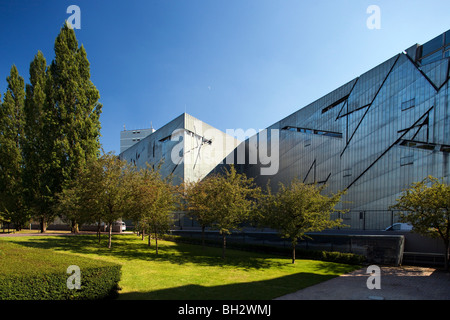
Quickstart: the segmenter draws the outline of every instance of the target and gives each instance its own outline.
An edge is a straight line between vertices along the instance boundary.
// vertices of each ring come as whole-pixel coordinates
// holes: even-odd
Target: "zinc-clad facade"
[[[274,190],[280,182],[287,184],[295,177],[306,183],[326,183],[328,192],[348,189],[341,207],[351,210],[344,220],[345,224],[357,229],[381,229],[395,222],[395,214],[388,209],[404,189],[430,175],[444,179],[448,183],[450,182],[449,167],[450,137],[449,80],[450,30],[423,45],[415,45],[411,47],[303,108],[267,128],[279,130],[279,169],[276,175],[260,175],[260,169],[264,165],[240,165],[240,170],[253,177],[259,185],[264,186],[269,180]],[[364,217],[364,227],[360,224]]]
[[[276,190],[280,182],[287,185],[294,177],[305,183],[327,184],[326,192],[334,193],[339,190],[348,189],[340,206],[351,211],[343,217],[344,223],[354,229],[381,230],[397,221],[396,213],[389,209],[404,189],[430,175],[440,178],[450,184],[450,113],[449,102],[450,30],[422,45],[416,44],[340,87],[256,134],[257,144],[253,135],[236,148],[237,140],[189,115],[183,114],[121,153],[120,157],[143,167],[146,163],[155,164],[163,160],[162,174],[173,174],[179,179],[175,182],[200,180],[211,172],[218,171],[234,157],[234,163],[238,170],[253,178],[263,188],[270,182],[272,190]],[[178,163],[169,157],[179,145],[176,130],[182,128],[182,160]],[[251,151],[259,155],[256,164],[249,160]],[[269,166],[276,169],[274,174],[260,174]],[[245,150],[245,163],[240,163],[239,150]],[[269,165],[260,156],[270,154],[272,158]],[[261,142],[268,137],[263,149]]]

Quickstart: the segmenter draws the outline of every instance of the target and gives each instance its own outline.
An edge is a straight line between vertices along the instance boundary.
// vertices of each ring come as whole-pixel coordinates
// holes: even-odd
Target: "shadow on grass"
[[[43,236],[14,241],[16,243],[27,247],[48,249],[65,252],[78,254],[97,255],[108,258],[108,257],[125,260],[162,261],[180,265],[189,263],[192,264],[212,266],[220,266],[222,265],[233,266],[245,269],[255,269],[282,266],[286,263],[271,260],[267,260],[270,256],[239,251],[231,249],[227,250],[228,255],[224,261],[221,257],[221,248],[209,247],[203,248],[197,245],[178,243],[160,242],[159,249],[159,254],[155,253],[154,239],[151,246],[147,246],[147,239],[141,241],[138,237],[120,235],[113,237],[112,249],[106,247],[106,237],[103,237],[100,244],[95,236],[91,235],[76,235],[74,236]]]
[[[180,265],[193,264],[204,266],[231,266],[247,270],[284,267],[291,264],[289,258],[245,251],[227,249],[227,256],[225,260],[221,259],[222,249],[215,247],[203,247],[199,245],[160,241],[159,254],[155,253],[154,239],[151,246],[147,246],[147,238],[143,241],[135,235],[119,235],[113,236],[112,249],[107,249],[107,237],[103,235],[99,244],[96,235],[68,235],[66,236],[40,236],[19,240],[13,242],[28,247],[41,248],[70,253],[88,255],[97,255],[103,258],[111,258],[114,262],[139,260],[144,261],[167,262]],[[316,261],[313,268],[319,272],[338,274],[348,272],[348,265],[321,261]]]
[[[223,285],[208,287],[190,284],[178,287],[164,289],[145,292],[137,292],[119,293],[118,299],[131,300],[267,300],[276,298],[282,296],[335,277],[332,275],[323,275],[312,273],[295,273],[297,274],[288,275],[268,280]]]

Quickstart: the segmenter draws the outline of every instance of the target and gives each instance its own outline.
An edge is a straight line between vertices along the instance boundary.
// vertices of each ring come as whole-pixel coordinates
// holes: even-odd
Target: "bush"
[[[320,260],[324,261],[357,265],[364,263],[366,259],[364,256],[352,253],[348,253],[313,250],[308,250],[300,248],[296,248],[296,257],[305,259]],[[227,241],[227,248],[245,251],[260,252],[260,253],[281,255],[290,257],[292,253],[292,249],[287,247],[275,246],[271,245],[251,244]],[[172,235],[166,235],[162,238],[166,240],[191,244],[201,245],[202,242],[200,238],[192,237],[187,237]],[[210,246],[221,247],[223,243],[217,240],[205,239],[205,245]]]
[[[121,265],[98,260],[90,259],[78,256],[60,253],[44,249],[24,247],[17,244],[0,241],[0,300],[89,300],[109,298],[114,297],[119,288],[118,284],[121,274]],[[80,267],[81,277],[81,289],[68,289],[67,281],[71,274],[67,274],[67,269],[71,264]]]

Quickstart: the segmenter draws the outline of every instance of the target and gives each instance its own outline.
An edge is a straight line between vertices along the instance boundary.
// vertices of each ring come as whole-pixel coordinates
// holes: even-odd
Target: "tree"
[[[59,163],[55,157],[54,148],[55,131],[57,127],[57,123],[53,118],[47,92],[49,91],[50,85],[49,77],[46,60],[42,52],[38,51],[30,65],[29,71],[30,77],[29,76],[30,83],[26,85],[26,93],[24,109],[25,126],[24,131],[23,155],[24,161],[23,177],[24,195],[25,203],[30,213],[40,221],[40,226],[41,232],[45,232],[47,223],[54,219],[55,213],[53,212],[54,198],[54,193],[60,190],[55,183],[56,182],[55,175],[59,170]]]
[[[140,170],[133,180],[133,185],[132,210],[130,216],[134,221],[138,221],[141,226],[146,226],[148,230],[149,244],[150,245],[151,234],[154,233],[156,253],[158,255],[158,235],[162,234],[170,230],[173,225],[173,218],[171,214],[176,208],[178,191],[176,186],[171,185],[170,176],[164,179],[162,177],[159,170],[154,170],[148,166]]]
[[[59,134],[56,139],[60,154],[61,171],[62,189],[66,182],[73,180],[86,165],[88,161],[98,158],[100,154],[100,123],[99,119],[102,106],[98,101],[100,97],[98,91],[90,79],[90,66],[83,44],[79,48],[74,30],[66,23],[61,29],[54,46],[55,58],[50,65],[52,92],[52,101],[59,124]],[[77,221],[73,221],[74,229]]]
[[[211,227],[214,221],[214,217],[210,209],[211,205],[215,200],[213,190],[214,186],[212,177],[206,177],[205,179],[194,182],[186,183],[184,186],[184,190],[185,208],[188,214],[191,218],[196,220],[201,227],[202,231],[202,248],[204,248],[205,230],[207,227]]]
[[[15,226],[19,230],[28,219],[23,202],[22,174],[23,166],[22,147],[24,136],[24,99],[25,95],[24,84],[24,80],[20,75],[15,65],[13,65],[7,78],[8,87],[1,105],[0,112],[0,210]]]
[[[400,221],[410,223],[413,227],[413,231],[423,235],[435,238],[441,238],[444,244],[444,253],[445,269],[449,270],[449,262],[450,218],[450,185],[446,184],[443,179],[440,180],[432,176],[429,176],[422,181],[414,183],[407,189],[402,192],[395,205],[390,208],[401,210],[400,215]]]
[[[346,191],[341,191],[335,194],[328,196],[321,194],[325,186],[310,185],[302,183],[297,179],[293,179],[290,185],[286,186],[280,182],[280,187],[278,192],[273,194],[269,187],[267,192],[264,196],[260,206],[261,213],[260,222],[262,226],[268,227],[277,230],[282,238],[290,239],[292,248],[292,263],[295,263],[295,250],[298,240],[307,237],[306,233],[320,231],[341,225],[342,220],[330,220],[330,213],[338,211],[334,208],[339,202],[341,197]]]
[[[108,248],[111,248],[112,240],[112,231],[114,223],[119,219],[128,215],[131,209],[132,202],[130,198],[133,191],[130,187],[132,185],[130,181],[134,170],[129,163],[120,159],[112,153],[107,153],[96,159],[91,160],[87,163],[86,170],[81,171],[79,177],[73,181],[70,187],[66,188],[59,194],[58,211],[61,212],[67,210],[73,219],[88,221],[103,221],[107,223],[109,231],[108,238]]]
[[[232,165],[229,170],[226,168],[224,174],[215,175],[208,177],[210,185],[209,189],[209,193],[211,197],[211,201],[207,205],[206,212],[210,212],[212,216],[212,228],[218,230],[222,237],[223,241],[222,258],[225,259],[226,245],[226,239],[227,235],[231,234],[233,230],[237,230],[241,227],[243,223],[249,220],[256,207],[257,200],[260,195],[260,188],[255,185],[252,178],[248,178],[245,174],[239,174]]]
[[[108,223],[109,234],[108,237],[108,248],[111,248],[111,240],[113,224],[119,219],[128,215],[131,208],[129,198],[132,191],[129,187],[130,183],[130,176],[133,169],[129,163],[123,160],[118,159],[118,157],[110,153],[104,155],[97,160],[92,161],[88,171],[90,176],[90,180],[87,191],[88,191],[92,200],[88,202],[94,204],[93,209],[97,208],[101,214],[102,220]]]

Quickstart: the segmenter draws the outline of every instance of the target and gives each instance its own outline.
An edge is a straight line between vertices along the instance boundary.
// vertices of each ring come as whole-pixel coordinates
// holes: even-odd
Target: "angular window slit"
[[[321,135],[325,136],[338,138],[342,138],[342,133],[337,132],[333,132],[329,131],[312,129],[295,127],[291,126],[286,126],[281,129],[287,131],[306,133],[309,134]]]

